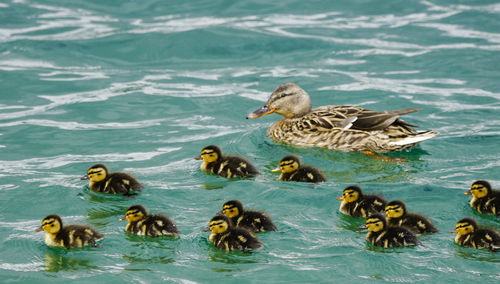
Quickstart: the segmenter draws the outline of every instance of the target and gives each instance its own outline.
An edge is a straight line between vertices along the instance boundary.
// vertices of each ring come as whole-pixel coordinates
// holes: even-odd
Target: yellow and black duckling
[[[344,189],[341,197],[337,197],[336,199],[342,201],[339,208],[339,211],[344,214],[354,217],[363,217],[365,218],[369,215],[373,213],[379,213],[383,212],[387,201],[381,197],[376,195],[365,195],[359,186],[350,186]]]
[[[103,164],[95,164],[89,168],[86,175],[80,178],[83,180],[89,180],[89,186],[91,190],[98,192],[113,194],[130,194],[134,191],[141,191],[144,187],[137,179],[129,174],[120,172],[109,173],[107,167]]]
[[[489,182],[483,180],[479,180],[474,182],[471,186],[470,190],[464,193],[464,194],[473,196],[470,202],[470,206],[477,211],[482,214],[497,215],[495,216],[500,217],[500,191],[494,190],[491,186]]]
[[[214,145],[210,145],[202,149],[200,156],[194,158],[198,160],[203,160],[202,164],[200,165],[200,169],[205,172],[216,174],[226,178],[242,177],[244,178],[252,176],[259,174],[258,170],[248,161],[242,157],[226,155],[223,155],[219,147]]]
[[[456,223],[456,228],[450,233],[457,233],[454,241],[459,245],[465,247],[472,247],[477,249],[486,248],[492,251],[497,251],[500,247],[500,234],[494,230],[485,228],[480,228],[475,220],[471,218],[463,218]]]
[[[263,245],[252,232],[242,228],[235,228],[232,223],[228,216],[222,215],[216,215],[210,220],[209,225],[209,229],[211,233],[209,237],[209,241],[213,243],[218,249],[229,251],[236,250],[246,251],[248,250],[261,248]]]
[[[267,131],[266,135],[276,142],[300,146],[325,148],[333,150],[348,151],[361,151],[368,150],[376,152],[398,151],[411,148],[419,142],[429,139],[437,135],[436,131],[424,131],[418,132],[413,129],[414,125],[399,119],[400,116],[420,110],[419,108],[413,108],[400,110],[377,112],[354,106],[336,106],[330,105],[312,109],[310,97],[304,90],[294,83],[286,83],[277,87],[270,96],[266,104],[252,113],[248,114],[247,118],[257,118],[272,113],[276,113],[285,117],[274,123]]]
[[[96,243],[104,238],[102,234],[90,227],[85,225],[75,224],[64,226],[61,217],[58,215],[53,214],[43,218],[41,227],[35,230],[36,232],[45,231],[44,241],[49,246],[69,248],[77,248],[89,245],[96,247]]]
[[[133,234],[144,236],[156,237],[165,235],[170,236],[176,236],[179,232],[176,226],[171,219],[167,216],[159,214],[149,214],[144,206],[140,205],[133,205],[127,209],[126,216],[121,218],[120,221],[129,221],[126,227],[126,231]]]
[[[281,174],[279,178],[282,181],[311,182],[314,183],[323,182],[327,182],[326,178],[322,172],[318,169],[310,166],[301,165],[300,158],[294,155],[287,155],[281,159],[278,167],[271,171],[281,171]]]
[[[387,222],[385,218],[382,214],[377,213],[369,216],[366,220],[364,225],[360,226],[361,229],[367,228],[369,231],[366,236],[366,240],[373,245],[386,248],[395,247],[413,246],[420,244],[420,242],[415,235],[408,230],[403,227],[396,227],[388,226]]]
[[[277,231],[277,228],[268,215],[264,212],[249,210],[244,210],[243,205],[239,200],[231,200],[224,203],[222,209],[222,213],[229,217],[235,227],[244,228],[249,230],[253,232]]]
[[[404,202],[399,200],[395,200],[388,203],[385,207],[385,213],[387,217],[387,221],[389,226],[397,226],[404,227],[417,234],[432,233],[438,232],[438,230],[427,217],[417,214],[407,212],[406,206]]]

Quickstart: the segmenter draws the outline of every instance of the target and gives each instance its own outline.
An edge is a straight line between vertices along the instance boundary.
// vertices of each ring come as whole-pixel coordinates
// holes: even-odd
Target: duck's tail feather
[[[438,132],[428,130],[430,131],[422,131],[410,136],[403,138],[398,138],[391,142],[389,142],[389,145],[396,145],[400,146],[405,145],[418,143],[425,140],[435,137],[438,133]]]

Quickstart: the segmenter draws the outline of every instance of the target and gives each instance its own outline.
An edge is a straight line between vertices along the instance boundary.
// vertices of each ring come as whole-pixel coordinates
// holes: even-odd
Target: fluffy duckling
[[[107,167],[103,164],[95,164],[89,168],[86,175],[80,178],[83,180],[89,180],[89,186],[91,190],[98,192],[114,194],[120,194],[122,193],[129,194],[133,191],[141,191],[144,187],[137,179],[129,174],[120,172],[109,173]]]
[[[474,182],[471,186],[470,190],[464,193],[464,194],[473,196],[470,202],[470,206],[477,211],[482,214],[497,215],[495,216],[500,217],[500,191],[494,190],[491,186],[489,182],[483,180],[479,180]]]
[[[294,83],[286,83],[279,86],[273,91],[265,105],[253,112],[247,115],[247,118],[257,118],[272,113],[277,113],[285,118],[274,123],[267,131],[266,135],[276,142],[300,146],[325,148],[333,150],[348,151],[361,151],[368,150],[376,152],[398,151],[411,148],[419,142],[429,139],[437,135],[436,131],[424,131],[418,132],[411,127],[417,127],[400,119],[400,116],[420,110],[419,108],[414,108],[399,110],[378,112],[354,106],[323,106],[313,109],[309,95],[300,87]]]
[[[49,246],[69,248],[77,248],[89,245],[96,247],[96,243],[104,238],[102,234],[90,227],[85,225],[75,224],[64,226],[61,217],[58,215],[52,214],[54,215],[49,215],[42,220],[42,225],[34,231],[36,232],[45,231],[44,241]]]
[[[388,203],[385,207],[385,213],[387,217],[387,221],[389,226],[397,226],[404,227],[417,234],[432,233],[438,232],[437,228],[433,225],[431,221],[424,216],[417,214],[407,212],[406,206],[404,202],[399,200],[395,200]]]
[[[366,220],[364,225],[360,226],[361,229],[367,228],[369,231],[366,236],[366,240],[372,244],[372,245],[386,248],[395,247],[412,246],[420,244],[420,242],[415,235],[408,230],[402,227],[394,227],[388,226],[387,222],[384,216],[381,214],[376,213],[369,216]]]
[[[342,201],[339,208],[339,211],[344,214],[354,217],[362,217],[366,218],[369,214],[383,212],[385,205],[387,201],[381,197],[376,195],[365,195],[359,186],[349,186],[343,190],[342,196],[335,199]]]
[[[459,245],[465,247],[472,247],[478,249],[483,248],[487,248],[492,251],[497,251],[500,247],[500,234],[492,229],[480,228],[475,220],[471,218],[463,218],[456,223],[456,228],[450,233],[457,233],[454,241]]]
[[[127,209],[126,216],[121,218],[120,221],[129,221],[126,227],[126,231],[133,234],[144,236],[156,237],[164,235],[171,236],[176,236],[179,232],[176,226],[170,218],[164,215],[158,214],[149,214],[144,206],[140,205],[133,205]]]
[[[258,170],[248,161],[242,157],[226,155],[223,155],[219,147],[214,145],[210,145],[202,149],[201,155],[194,158],[198,160],[203,160],[202,164],[200,165],[200,169],[205,172],[216,174],[226,178],[241,177],[245,178],[251,176],[259,174]]]
[[[278,167],[271,171],[281,171],[281,174],[279,178],[282,181],[311,182],[314,183],[323,182],[327,181],[325,177],[321,171],[314,167],[301,165],[300,158],[294,155],[287,155],[281,159]]]
[[[245,228],[253,232],[277,231],[277,228],[270,218],[265,212],[246,210],[244,210],[243,205],[239,200],[230,200],[223,204],[222,211],[223,214],[230,218],[235,227]]]
[[[209,225],[209,230],[212,232],[209,237],[209,241],[213,243],[217,248],[228,251],[235,250],[239,250],[244,251],[252,249],[257,249],[263,246],[263,245],[257,238],[254,234],[247,230],[242,228],[235,228],[232,223],[228,216],[222,215],[216,215],[210,220]]]

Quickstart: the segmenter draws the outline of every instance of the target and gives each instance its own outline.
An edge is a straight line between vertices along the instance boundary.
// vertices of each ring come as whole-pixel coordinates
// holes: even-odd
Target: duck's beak
[[[195,160],[201,160],[202,159],[201,155],[194,157]]]
[[[341,201],[344,200],[344,197],[342,196],[338,197],[336,197],[336,201],[337,200]]]
[[[276,172],[281,171],[281,169],[279,166],[276,168],[271,170],[272,172]]]
[[[43,227],[41,225],[39,228],[35,229],[35,232],[38,232],[43,231]]]
[[[222,209],[220,212],[219,210],[216,214],[216,215],[221,216],[221,215],[225,215]]]
[[[87,175],[89,174],[86,175],[81,177],[80,180],[88,180],[90,177]]]
[[[202,232],[207,232],[211,231],[209,227],[207,227],[203,229]]]
[[[458,232],[456,230],[452,230],[451,232],[450,230],[450,234],[453,234]]]
[[[367,229],[366,224],[363,224],[359,226],[358,229]]]
[[[120,218],[119,221],[127,221],[127,220],[126,216],[124,216]]]
[[[464,192],[464,195],[471,195],[472,194],[471,190],[467,190],[469,191]]]
[[[268,104],[265,104],[265,105],[251,113],[248,114],[246,118],[249,119],[258,118],[260,117],[274,112],[274,108],[273,110]]]

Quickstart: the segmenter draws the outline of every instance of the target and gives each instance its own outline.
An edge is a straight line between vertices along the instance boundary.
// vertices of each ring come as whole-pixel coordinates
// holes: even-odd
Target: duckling
[[[474,182],[471,186],[470,190],[463,194],[470,195],[474,195],[470,201],[470,206],[477,211],[482,214],[497,215],[495,216],[500,217],[500,191],[494,190],[491,186],[489,182],[483,180],[479,180]]]
[[[45,231],[44,241],[49,246],[69,248],[77,248],[89,245],[96,247],[96,243],[104,238],[102,234],[90,227],[85,225],[75,224],[64,226],[61,218],[59,215],[53,214],[45,217],[42,221],[42,225],[34,231],[36,232]]]
[[[314,183],[323,182],[327,181],[323,173],[319,169],[309,166],[305,166],[301,165],[300,158],[294,155],[287,155],[281,159],[278,167],[271,171],[281,171],[281,174],[279,178],[282,181],[310,182]]]
[[[343,190],[342,196],[335,199],[342,201],[338,210],[342,213],[354,217],[362,217],[366,218],[369,214],[383,212],[385,205],[387,201],[381,197],[376,195],[365,195],[359,186],[349,186]]]
[[[421,110],[420,108],[412,108],[400,110],[378,112],[354,106],[322,106],[313,110],[309,95],[300,87],[294,83],[286,83],[279,86],[273,91],[265,105],[253,112],[247,115],[247,119],[260,117],[272,113],[276,113],[285,117],[274,123],[267,131],[266,135],[276,142],[307,147],[318,147],[342,151],[362,151],[367,150],[375,152],[384,152],[405,150],[415,146],[419,142],[432,138],[439,133],[432,131],[424,131],[418,132],[411,128],[417,126],[399,119],[400,116]]]
[[[200,165],[200,169],[205,172],[216,174],[226,178],[241,177],[245,178],[259,174],[258,170],[248,161],[242,157],[226,155],[223,155],[219,147],[214,145],[210,145],[202,149],[200,156],[195,157],[196,160],[203,160],[202,164]]]
[[[463,218],[456,223],[455,230],[451,231],[451,233],[458,233],[454,241],[459,245],[465,247],[472,247],[477,249],[486,248],[492,251],[497,251],[500,247],[500,234],[492,229],[480,228],[475,220],[471,218]]]
[[[130,233],[139,235],[144,236],[156,237],[164,235],[171,236],[176,236],[179,232],[176,226],[171,219],[167,216],[159,214],[149,214],[144,206],[136,204],[132,206],[127,209],[125,217],[120,218],[120,221],[129,221],[126,227],[126,231]]]
[[[373,245],[382,247],[387,248],[393,247],[412,246],[420,244],[420,242],[415,235],[408,230],[403,227],[394,227],[388,226],[385,217],[381,214],[377,213],[369,216],[366,220],[364,225],[360,226],[360,228],[367,228],[369,231],[366,236],[366,240]]]
[[[208,230],[212,232],[209,237],[209,241],[213,243],[218,249],[226,250],[227,251],[236,250],[247,251],[245,250],[256,249],[261,248],[263,245],[257,238],[254,234],[247,230],[242,228],[235,228],[232,223],[228,216],[222,215],[215,215],[210,221]]]
[[[253,232],[277,231],[277,228],[270,218],[265,212],[246,210],[244,210],[243,205],[239,200],[231,200],[224,203],[222,209],[222,213],[230,218],[235,227],[245,228]]]
[[[95,164],[88,169],[87,174],[80,179],[83,180],[89,180],[89,186],[91,190],[98,192],[114,194],[121,194],[119,193],[131,194],[132,191],[141,191],[144,187],[137,179],[129,174],[120,172],[109,173],[107,167],[103,164]]]
[[[437,228],[433,225],[431,221],[424,216],[417,214],[411,213],[407,213],[406,205],[403,201],[395,200],[388,203],[385,208],[385,213],[387,217],[387,221],[389,226],[397,226],[404,227],[414,233],[419,234],[430,233],[434,233],[438,232]]]

